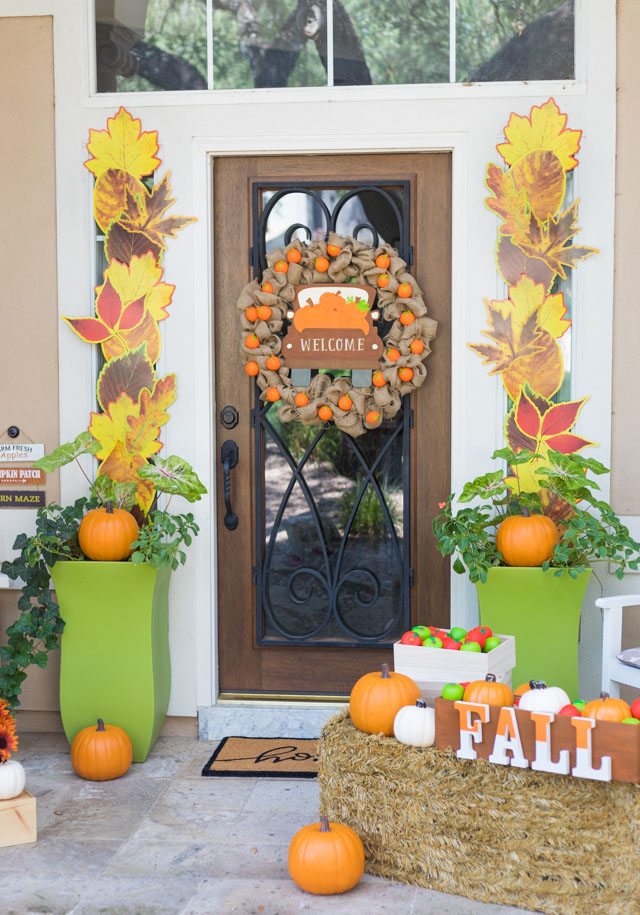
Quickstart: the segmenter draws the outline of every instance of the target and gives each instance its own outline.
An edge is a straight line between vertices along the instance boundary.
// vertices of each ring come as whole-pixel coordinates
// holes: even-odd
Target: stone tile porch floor
[[[135,764],[123,778],[105,782],[88,782],[77,777],[70,766],[69,749],[63,734],[21,734],[18,756],[27,771],[27,789],[37,797],[38,835],[37,843],[0,849],[0,906],[4,915],[34,913],[86,915],[97,913],[160,915],[171,913],[228,915],[292,915],[296,913],[434,915],[523,915],[523,909],[487,904],[366,875],[351,893],[332,897],[311,896],[298,889],[289,878],[286,863],[289,840],[300,827],[318,818],[318,788],[316,780],[204,778],[199,773],[219,742],[180,737],[160,738],[145,764]]]

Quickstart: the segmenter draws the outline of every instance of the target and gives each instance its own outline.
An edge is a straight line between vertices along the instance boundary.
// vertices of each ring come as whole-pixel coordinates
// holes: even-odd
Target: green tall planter
[[[79,730],[96,722],[98,717],[123,728],[132,740],[134,762],[144,761],[158,736],[167,713],[170,691],[170,661],[168,635],[168,595],[170,569],[156,569],[147,564],[135,565],[129,562],[60,561],[52,568],[52,577],[65,626],[61,638],[60,701],[63,726],[70,744]]]
[[[541,568],[497,567],[489,570],[487,583],[476,584],[479,601],[481,624],[489,626],[494,632],[516,636],[516,666],[511,674],[514,687],[532,679],[544,680],[549,685],[562,687],[572,699],[579,698],[578,671],[578,644],[581,609],[591,570],[587,570],[574,579],[566,572],[556,578],[552,570],[545,572]]]

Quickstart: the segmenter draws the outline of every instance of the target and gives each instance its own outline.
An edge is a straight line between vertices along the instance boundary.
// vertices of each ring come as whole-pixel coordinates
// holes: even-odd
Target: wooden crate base
[[[0,847],[5,847],[33,842],[37,840],[36,799],[28,791],[24,790],[19,796],[6,800],[0,800]]]
[[[365,734],[355,729],[346,712],[328,721],[319,743],[320,813],[352,827],[364,842],[367,872],[473,899],[564,915],[626,915],[640,911],[640,885],[637,868],[637,850],[640,837],[640,787],[624,782],[599,782],[495,765],[485,760],[459,760],[452,749],[404,747],[393,738]]]

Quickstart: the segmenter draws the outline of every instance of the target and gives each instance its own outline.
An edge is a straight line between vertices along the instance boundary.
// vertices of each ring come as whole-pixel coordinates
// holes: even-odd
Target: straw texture
[[[345,711],[327,722],[319,742],[319,774],[321,814],[352,827],[364,842],[367,872],[483,901],[517,906],[562,915],[629,915],[640,912],[639,842],[640,838],[640,786],[618,782],[605,783],[500,766],[481,760],[458,760],[453,749],[416,749],[399,744],[395,739],[359,732]]]

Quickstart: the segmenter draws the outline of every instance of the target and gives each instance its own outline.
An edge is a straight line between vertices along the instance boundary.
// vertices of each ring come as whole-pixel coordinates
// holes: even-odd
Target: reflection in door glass
[[[393,641],[406,629],[403,611],[404,569],[403,418],[401,412],[378,429],[355,441],[333,426],[324,429],[279,421],[277,406],[270,406],[264,419],[264,561],[261,578],[263,641],[295,640],[328,643],[335,641]]]

